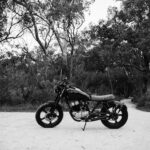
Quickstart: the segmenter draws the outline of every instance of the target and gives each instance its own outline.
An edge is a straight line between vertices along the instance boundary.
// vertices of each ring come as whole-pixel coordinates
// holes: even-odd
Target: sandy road
[[[81,129],[84,124],[76,122],[72,120],[68,113],[65,113],[63,120],[60,125],[54,128],[50,129],[45,129],[37,125],[34,118],[34,113],[11,112],[11,113],[0,112],[0,150],[146,150],[150,149],[150,113],[141,111],[135,109],[133,105],[127,102],[129,114],[129,118],[127,124],[122,128],[115,130],[111,130],[103,126],[99,121],[88,123],[85,131],[83,132]]]

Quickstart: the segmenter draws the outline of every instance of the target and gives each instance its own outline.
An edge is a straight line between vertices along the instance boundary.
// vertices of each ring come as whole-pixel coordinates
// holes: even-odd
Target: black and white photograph
[[[150,0],[0,0],[0,150],[146,150],[150,149]]]

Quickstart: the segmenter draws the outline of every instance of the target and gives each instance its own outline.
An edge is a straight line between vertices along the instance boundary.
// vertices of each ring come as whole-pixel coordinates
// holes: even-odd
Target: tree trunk
[[[73,72],[73,55],[71,55],[70,60],[70,71],[69,75],[70,81],[72,80]]]
[[[142,93],[145,94],[147,93],[148,80],[149,68],[149,59],[147,54],[144,54],[143,58],[144,56],[144,63],[145,69],[143,73],[143,80],[142,78],[143,82]]]
[[[73,68],[74,70],[73,66],[73,63],[74,59],[73,61],[74,50],[74,46],[75,45],[71,44],[71,50],[70,63],[70,68],[69,77],[71,82],[73,74]]]
[[[148,80],[148,78],[146,74],[143,75],[143,80],[142,78],[143,82],[142,93],[143,95],[147,93]]]

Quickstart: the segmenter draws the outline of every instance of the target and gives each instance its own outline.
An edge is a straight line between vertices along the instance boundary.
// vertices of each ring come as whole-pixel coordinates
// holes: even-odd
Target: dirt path
[[[129,103],[131,102],[126,101],[128,107],[129,115],[129,119],[127,123],[123,128],[116,130],[111,130],[105,127],[98,121],[87,124],[87,128],[84,132],[80,129],[83,127],[83,123],[78,123],[73,121],[70,116],[66,113],[64,114],[64,118],[60,125],[55,128],[51,129],[44,129],[37,125],[34,118],[34,113],[18,113],[14,112],[10,113],[6,113],[0,112],[0,150],[111,150],[148,150],[150,147],[150,113],[137,110],[133,107],[135,106]]]

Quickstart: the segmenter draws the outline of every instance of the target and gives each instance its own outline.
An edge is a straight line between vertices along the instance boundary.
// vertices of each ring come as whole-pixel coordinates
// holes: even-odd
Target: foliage
[[[13,0],[9,3],[8,4],[8,8],[11,13],[15,14],[15,20],[17,20],[19,24],[22,28],[25,31],[31,34],[38,44],[39,44],[40,50],[45,56],[45,57],[49,57],[48,54],[54,46],[55,47],[61,51],[62,55],[62,56],[65,60],[67,56],[69,53],[69,61],[65,62],[66,66],[69,71],[69,77],[71,78],[73,74],[73,68],[74,70],[73,62],[74,64],[73,56],[76,50],[77,43],[79,43],[79,30],[82,25],[84,21],[84,12],[88,10],[89,6],[92,2],[94,0],[55,0],[47,1],[49,0],[44,1],[40,0],[36,1],[37,0],[27,0],[29,1],[23,0],[21,1],[17,0]],[[50,43],[55,43],[56,44],[52,44]]]
[[[6,104],[13,105],[24,104],[28,103],[29,104],[36,105],[50,100],[54,100],[55,94],[54,96],[53,87],[54,87],[53,80],[55,79],[60,80],[60,72],[63,66],[63,59],[59,55],[54,57],[53,60],[49,60],[47,63],[42,57],[37,59],[39,60],[34,62],[29,57],[28,59],[28,55],[23,54],[19,56],[14,56],[13,54],[9,54],[9,58],[7,54],[1,61],[1,67],[3,71],[0,75],[1,76],[1,84],[0,89],[2,93],[0,95],[3,96],[0,100],[1,104]],[[112,93],[109,78],[107,72],[97,72],[97,68],[94,70],[86,71],[84,64],[85,58],[83,59],[77,59],[79,60],[76,67],[75,67],[73,79],[72,81],[76,86],[89,93],[103,94]],[[119,75],[117,70],[116,72],[111,72],[111,79],[114,86],[115,90],[121,89],[123,86],[116,85],[114,81],[118,80],[120,83],[123,78]],[[66,74],[65,69],[64,67],[62,74],[64,77]],[[116,78],[120,77],[120,81]],[[122,92],[118,91],[122,94],[125,94]]]
[[[8,90],[8,80],[4,78],[1,77],[0,80],[0,105],[5,105],[3,104],[7,103],[11,104],[9,91]]]
[[[149,13],[149,1],[145,0],[131,0],[133,1],[126,0],[128,1],[123,1],[122,10],[119,11],[115,8],[109,8],[109,19],[106,21],[102,21],[97,25],[91,27],[91,29],[85,32],[86,37],[90,38],[87,41],[91,42],[95,49],[99,49],[98,55],[96,55],[95,59],[100,55],[102,56],[101,60],[104,60],[104,63],[100,62],[104,67],[110,66],[108,67],[120,67],[125,69],[126,74],[130,79],[134,74],[135,70],[139,71],[138,74],[142,75],[141,80],[142,78],[142,86],[141,90],[144,94],[147,92],[148,78],[150,70],[149,69],[149,52],[150,54],[149,47],[149,21],[150,17]]]
[[[149,102],[150,96],[150,95],[143,95],[145,96],[141,96],[139,99],[138,97],[136,101],[137,103],[137,107],[141,109],[144,108],[147,110],[149,110],[150,106],[150,100]]]
[[[90,29],[85,31],[81,34],[79,34],[79,30],[84,21],[84,12],[87,11],[89,6],[92,1],[85,1],[81,0],[77,1],[73,0],[65,0],[37,1],[14,0],[10,1],[5,1],[5,5],[0,4],[1,9],[0,14],[1,18],[0,23],[0,42],[19,37],[26,31],[30,33],[35,39],[39,45],[34,51],[29,51],[28,47],[22,47],[19,45],[15,47],[23,50],[20,54],[12,52],[2,53],[0,57],[0,105],[16,105],[29,104],[36,105],[49,100],[53,100],[55,96],[53,93],[54,79],[58,80],[65,76],[69,77],[72,83],[88,93],[102,94],[113,93],[117,95],[125,97],[134,96],[139,97],[144,96],[139,101],[139,105],[146,105],[148,99],[146,96],[150,73],[149,67],[150,61],[150,37],[149,33],[150,29],[150,2],[147,0],[127,0],[122,2],[122,9],[119,11],[113,7],[108,10],[109,16],[107,21],[101,20],[98,25],[91,26]],[[18,34],[15,36],[11,36],[11,31],[15,25],[19,25],[20,29]],[[4,24],[9,24],[7,19],[9,13],[12,13],[12,18],[8,19],[12,22],[11,27],[4,28]],[[58,48],[62,52],[58,54]]]
[[[4,33],[4,26],[7,20],[6,15],[4,12],[6,6],[6,2],[7,1],[3,0],[0,2],[0,19],[1,17],[0,22],[0,39],[1,39]]]

